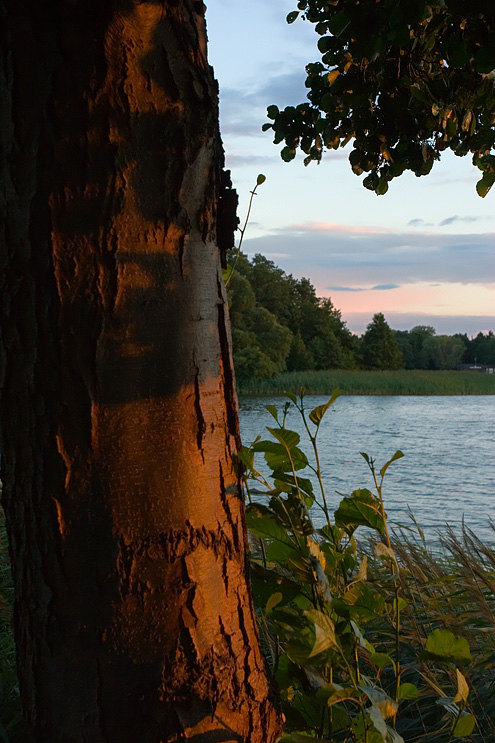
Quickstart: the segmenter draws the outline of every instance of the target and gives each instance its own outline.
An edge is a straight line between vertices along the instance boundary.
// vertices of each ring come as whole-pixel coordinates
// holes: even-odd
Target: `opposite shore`
[[[287,372],[273,379],[255,378],[238,383],[238,395],[243,396],[255,396],[284,394],[286,392],[297,394],[302,386],[307,394],[331,394],[336,387],[344,395],[420,395],[424,396],[443,395],[488,395],[495,394],[495,374],[464,371],[396,370],[378,371],[350,370],[332,370],[330,371],[315,371]]]

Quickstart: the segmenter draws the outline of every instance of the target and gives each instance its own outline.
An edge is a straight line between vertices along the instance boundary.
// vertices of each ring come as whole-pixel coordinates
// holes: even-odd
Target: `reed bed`
[[[432,736],[427,733],[441,717],[442,711],[436,700],[435,685],[443,673],[445,682],[455,685],[453,671],[447,667],[437,668],[434,676],[427,668],[413,661],[425,643],[427,635],[437,628],[447,629],[468,641],[473,661],[463,669],[469,688],[469,708],[475,716],[477,722],[475,730],[467,739],[473,743],[492,743],[495,738],[495,528],[492,522],[493,544],[483,543],[469,528],[463,527],[459,536],[447,525],[435,545],[427,545],[417,524],[417,533],[403,531],[393,536],[392,542],[400,567],[401,592],[408,605],[402,616],[401,656],[406,665],[409,654],[411,666],[403,680],[414,680],[414,676],[422,675],[424,681],[431,683],[432,695],[423,695],[412,703],[401,732],[407,743],[429,742]],[[386,578],[382,564],[374,558],[374,545],[371,539],[364,549],[370,561],[370,572],[379,587]],[[380,651],[393,652],[393,637],[389,641],[389,648],[382,628],[378,622],[374,634],[382,643]]]
[[[287,372],[274,379],[252,379],[239,385],[238,392],[240,396],[265,396],[282,394],[286,392],[297,394],[302,386],[308,394],[320,394],[330,395],[337,387],[343,395],[420,395],[424,396],[435,395],[486,395],[495,394],[495,374],[453,371],[400,370],[386,371],[340,370],[324,371]]]
[[[415,666],[412,660],[432,629],[442,627],[468,639],[473,661],[463,670],[469,685],[469,707],[477,719],[476,730],[466,739],[472,743],[493,743],[495,736],[495,552],[493,545],[481,542],[472,531],[464,528],[459,536],[446,526],[435,545],[431,546],[424,541],[418,526],[416,531],[403,532],[393,535],[393,547],[400,565],[401,591],[409,607],[402,613],[401,644],[401,659],[405,665],[410,651],[412,668],[404,680],[413,680],[415,672],[428,679],[429,669]],[[21,739],[20,709],[11,623],[12,588],[5,530],[0,521],[0,680],[1,706],[0,739],[9,743],[20,743]],[[436,675],[431,674],[432,695],[424,694],[418,699],[411,701],[409,714],[405,716],[401,732],[406,743],[429,743],[431,736],[426,732],[442,714],[433,691],[439,672],[437,668]],[[374,544],[370,541],[361,546],[369,558],[369,576],[379,590],[390,578],[379,561],[374,558]],[[371,641],[378,641],[377,650],[393,653],[393,639],[378,622],[375,628],[368,629],[367,635]],[[436,740],[442,743],[448,739],[440,735]],[[495,544],[495,528],[492,523],[493,535]]]

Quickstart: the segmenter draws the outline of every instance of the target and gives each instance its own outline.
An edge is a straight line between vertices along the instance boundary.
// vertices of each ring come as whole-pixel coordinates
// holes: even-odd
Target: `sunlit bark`
[[[0,357],[2,477],[16,588],[15,620],[21,688],[28,740],[43,743],[153,743],[184,740],[270,742],[277,738],[279,723],[258,642],[246,575],[246,538],[241,498],[231,460],[239,441],[227,314],[217,244],[217,210],[223,156],[219,137],[216,86],[207,63],[203,4],[189,0],[163,2],[3,0],[0,4],[0,286],[2,295]]]

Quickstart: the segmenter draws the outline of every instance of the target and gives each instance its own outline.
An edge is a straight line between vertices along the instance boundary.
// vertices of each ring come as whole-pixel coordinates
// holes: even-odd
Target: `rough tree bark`
[[[216,85],[207,62],[203,3],[191,0],[0,0],[0,367],[2,480],[15,583],[15,626],[26,737],[30,743],[162,743],[182,740],[271,742],[279,734],[279,718],[258,641],[246,575],[246,535],[241,498],[231,459],[239,441],[225,293],[221,278],[216,224],[223,156],[219,139]]]

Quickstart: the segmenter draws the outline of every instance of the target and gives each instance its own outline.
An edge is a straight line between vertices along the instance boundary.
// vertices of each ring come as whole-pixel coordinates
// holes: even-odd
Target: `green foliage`
[[[391,330],[382,313],[376,313],[373,317],[372,321],[367,327],[366,331],[360,340],[358,348],[358,354],[362,364],[365,368],[370,369],[384,370],[389,369],[397,369],[403,367],[403,357],[400,351],[393,331]]]
[[[395,743],[432,740],[445,743],[464,738],[474,741],[487,741],[495,732],[492,685],[495,681],[492,665],[495,606],[495,552],[471,537],[478,559],[472,561],[450,531],[450,552],[457,560],[437,562],[421,542],[407,542],[407,537],[390,535],[384,506],[383,485],[389,467],[404,455],[398,450],[378,469],[373,458],[364,453],[375,492],[361,487],[343,498],[332,516],[321,479],[317,440],[321,421],[338,396],[336,392],[326,404],[307,411],[303,388],[297,395],[290,393],[282,410],[267,406],[277,426],[267,428],[273,440],[259,440],[239,453],[239,464],[248,495],[247,518],[251,534],[253,587],[262,638],[270,665],[280,689],[286,724],[282,742],[314,741]],[[292,404],[300,411],[313,457],[303,454],[300,435],[285,426],[288,409]],[[263,475],[255,465],[255,456],[261,452],[271,475]],[[319,509],[326,525],[316,528],[312,518]],[[367,530],[359,546],[355,535],[365,526]]]
[[[349,331],[338,310],[329,298],[318,298],[314,287],[307,278],[295,279],[262,255],[257,253],[251,261],[238,250],[229,260],[230,269],[228,291],[229,308],[233,334],[234,358],[237,379],[241,386],[250,381],[276,376],[286,371],[353,369],[357,366],[372,370],[396,369],[404,366],[408,369],[432,369],[443,370],[456,368],[460,363],[476,363],[495,366],[495,337],[493,333],[481,334],[471,341],[464,335],[436,336],[435,329],[429,326],[417,326],[408,331],[392,331],[382,313],[375,314],[363,337],[359,339]]]
[[[329,299],[319,299],[308,279],[296,280],[263,256],[257,253],[250,262],[244,254],[240,253],[230,261],[236,261],[236,269],[231,275],[228,290],[229,303],[233,334],[234,358],[237,379],[241,381],[264,376],[268,377],[288,369],[312,369],[349,368],[355,365],[353,349],[354,339],[338,311]]]
[[[349,159],[352,170],[358,175],[366,174],[362,185],[380,195],[386,193],[391,180],[409,169],[418,176],[427,175],[444,150],[451,149],[458,157],[472,152],[474,164],[483,172],[476,189],[483,198],[495,182],[495,91],[493,79],[495,68],[495,7],[491,0],[478,0],[468,3],[458,0],[299,0],[298,9],[287,16],[287,22],[293,23],[298,15],[315,26],[321,59],[306,66],[307,102],[280,110],[273,105],[268,108],[268,121],[263,130],[273,129],[275,143],[284,143],[281,155],[285,161],[293,160],[299,147],[305,155],[304,164],[320,160],[325,149],[335,149],[353,141]]]
[[[333,370],[335,371],[317,371],[287,372],[273,379],[244,380],[239,386],[239,395],[281,395],[288,391],[295,392],[301,387],[305,387],[309,394],[330,394],[335,387],[339,388],[343,394],[356,395],[467,395],[471,394],[486,395],[495,394],[495,374],[454,371],[397,370],[393,371]]]
[[[456,368],[461,363],[465,350],[464,342],[459,338],[454,336],[440,335],[436,335],[424,341],[424,349],[430,360],[431,368],[444,370]]]

